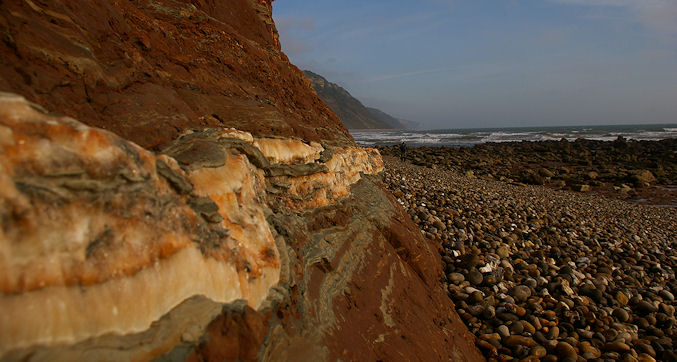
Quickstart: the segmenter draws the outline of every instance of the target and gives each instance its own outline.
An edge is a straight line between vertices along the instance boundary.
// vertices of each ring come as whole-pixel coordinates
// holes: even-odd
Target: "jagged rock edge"
[[[260,158],[261,150],[257,147],[256,142],[276,143],[274,139],[254,139],[250,134],[232,129],[219,130],[211,129],[197,132],[204,132],[197,138],[209,138],[209,133],[219,132],[230,136],[220,138],[219,143],[234,146],[222,149],[226,152],[231,152],[244,155],[253,172],[268,174],[265,184],[276,185],[283,183],[282,178],[292,178],[287,184],[294,192],[294,197],[288,199],[279,195],[272,195],[272,202],[284,205],[297,212],[332,204],[349,194],[350,185],[358,181],[363,173],[378,173],[383,167],[377,151],[352,147],[329,150],[318,144],[307,144],[297,140],[288,139],[282,140],[297,148],[309,148],[312,152],[301,152],[300,157],[278,157],[268,148],[268,157]],[[193,192],[199,194],[199,190],[194,190],[195,183],[173,158],[166,155],[156,155],[154,171],[159,179],[163,179],[175,193],[184,195]],[[130,142],[120,139],[106,131],[85,126],[74,120],[66,118],[58,119],[46,115],[43,109],[28,103],[21,96],[5,94],[0,95],[1,102],[17,102],[29,106],[40,117],[50,118],[50,122],[58,122],[78,129],[103,133],[115,140],[116,145],[124,150],[129,149],[144,150]],[[124,334],[142,332],[137,328],[127,331],[119,330],[93,334],[84,338],[80,337],[73,340],[60,340],[56,342],[49,340],[27,342],[10,347],[3,341],[3,353],[15,349],[29,348],[35,345],[56,345],[81,341],[108,333]],[[270,295],[280,295],[283,288],[275,288],[274,282],[272,287],[267,290],[264,298],[259,297],[259,301],[254,303],[255,308]],[[284,246],[284,238],[278,235],[275,239],[277,249]],[[319,187],[307,187],[309,183],[324,181],[329,181]],[[219,168],[218,164],[209,164],[206,168]],[[318,166],[309,161],[316,160],[324,163]],[[180,302],[159,316],[161,317],[182,302]],[[354,170],[345,170],[350,165],[358,167]],[[271,170],[286,170],[281,174]],[[265,205],[266,212],[270,214],[270,209]],[[331,186],[338,186],[338,190],[333,190]],[[276,161],[272,166],[270,160]],[[280,254],[276,249],[276,257]],[[191,203],[186,200],[186,206]],[[204,255],[206,250],[201,250]],[[361,165],[356,163],[365,162]]]

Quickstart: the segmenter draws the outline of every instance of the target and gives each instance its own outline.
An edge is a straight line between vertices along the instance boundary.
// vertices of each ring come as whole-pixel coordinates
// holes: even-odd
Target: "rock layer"
[[[280,51],[268,0],[213,1],[209,0],[118,2],[0,1],[0,91],[13,93],[0,95],[0,311],[0,360],[267,360],[370,359],[481,360],[439,281],[444,277],[435,245],[424,239],[404,211],[371,175],[383,169],[378,151],[357,148],[338,119],[317,97],[310,84]]]
[[[350,137],[338,118],[324,105],[300,71],[290,64],[280,48],[272,18],[272,0],[238,0],[223,2],[208,0],[176,1],[172,0],[122,1],[112,4],[95,1],[77,2],[54,0],[46,2],[13,0],[0,2],[0,91],[17,93],[51,111],[70,116],[89,125],[107,129],[146,148],[156,149],[190,127],[231,127],[258,134],[294,136],[313,141],[350,142]]]
[[[202,295],[212,302],[227,303],[243,298],[250,307],[275,314],[258,328],[271,327],[257,352],[247,352],[268,359],[358,358],[368,350],[374,358],[464,356],[475,354],[451,304],[438,284],[441,270],[433,246],[415,233],[416,228],[378,187],[361,176],[383,170],[378,151],[354,147],[332,148],[291,139],[266,139],[232,129],[209,129],[187,132],[157,156],[110,133],[84,125],[72,119],[49,116],[17,95],[1,94],[0,103],[3,227],[0,267],[4,272],[2,281],[0,341],[5,358],[75,356],[84,350],[94,359],[107,348],[113,335],[138,335],[137,339],[114,339],[126,352],[116,358],[154,356],[140,347],[147,337],[142,333],[150,328],[163,337],[152,341],[170,354],[188,352],[211,359],[221,355],[195,337],[214,329],[205,323],[215,315],[211,306],[192,324],[183,322],[186,312],[171,311],[193,296]],[[158,328],[150,325],[167,313],[183,316]],[[433,331],[424,341],[417,338],[419,330]],[[428,303],[436,309],[411,309]],[[437,348],[427,345],[432,337]],[[359,339],[352,333],[361,330]]]
[[[472,344],[473,338],[462,325],[451,303],[439,285],[441,266],[434,244],[424,238],[399,206],[369,178],[363,178],[351,187],[351,195],[339,203],[302,214],[278,213],[271,219],[276,232],[287,241],[282,250],[286,249],[279,288],[280,298],[272,301],[278,305],[269,322],[271,329],[264,343],[262,360],[436,360],[445,361],[482,360]]]
[[[225,154],[226,148],[216,149],[226,161],[225,166],[194,169],[186,173],[179,168],[175,160],[164,155],[157,156],[110,133],[85,126],[72,119],[51,117],[37,111],[21,97],[4,94],[0,96],[0,124],[2,128],[2,210],[3,230],[0,240],[2,279],[0,343],[2,351],[39,344],[71,343],[108,333],[126,334],[143,331],[154,321],[192,295],[202,295],[221,304],[244,298],[256,309],[279,278],[279,260],[273,238],[264,215],[263,173],[251,166],[245,155]],[[176,192],[168,173],[194,187],[190,193]]]

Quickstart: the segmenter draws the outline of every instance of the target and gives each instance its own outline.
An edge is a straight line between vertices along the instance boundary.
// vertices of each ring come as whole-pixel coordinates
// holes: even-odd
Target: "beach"
[[[675,303],[674,294],[677,290],[674,268],[677,258],[674,249],[677,239],[677,208],[649,206],[592,193],[575,192],[569,189],[527,184],[514,180],[500,180],[496,177],[482,177],[445,163],[425,161],[437,158],[435,148],[410,149],[408,161],[402,163],[393,150],[383,149],[385,168],[383,182],[431,242],[437,245],[446,267],[442,282],[465,324],[477,338],[476,344],[489,360],[513,360],[575,361],[580,359],[639,361],[676,360]]]
[[[488,180],[496,180],[518,185],[542,185],[554,190],[568,190],[595,194],[637,203],[668,207],[677,207],[677,139],[667,139],[652,141],[636,141],[619,137],[612,141],[578,139],[571,141],[566,139],[543,141],[488,143],[478,144],[471,147],[410,147],[407,158],[414,164],[427,167],[447,169]],[[378,148],[383,155],[400,156],[399,146],[383,146]]]

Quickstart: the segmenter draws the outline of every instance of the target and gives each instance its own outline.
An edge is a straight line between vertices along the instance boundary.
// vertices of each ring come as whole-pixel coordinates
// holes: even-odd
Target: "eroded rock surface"
[[[265,217],[263,172],[253,167],[245,156],[220,148],[214,149],[214,158],[224,159],[224,166],[216,167],[212,164],[184,172],[175,160],[165,155],[157,156],[108,132],[91,128],[71,119],[51,117],[38,111],[18,95],[1,94],[0,105],[2,202],[0,206],[3,223],[0,239],[1,299],[0,345],[3,351],[39,344],[48,345],[77,342],[108,333],[126,334],[140,332],[180,303],[194,295],[202,295],[221,304],[244,298],[256,309],[266,297],[268,289],[278,281],[279,265],[277,250]],[[183,182],[185,187],[171,186]]]
[[[298,137],[307,140],[348,144],[351,140],[341,122],[318,97],[309,82],[281,51],[271,14],[272,0],[230,0],[226,2],[207,0],[177,1],[173,0],[127,1],[116,2],[52,0],[46,2],[31,0],[12,0],[0,2],[0,91],[17,93],[50,110],[73,117],[89,125],[107,129],[146,148],[156,149],[190,127],[231,127],[257,134]]]
[[[0,2],[0,92],[0,115],[0,359],[5,360],[350,360],[481,360],[440,283],[442,267],[436,250],[373,176],[383,168],[377,150],[357,148],[336,116],[320,101],[309,83],[280,50],[271,14],[271,0],[119,1],[115,2],[10,0]]]
[[[257,320],[257,326],[244,328],[258,336],[238,358],[256,356],[267,360],[357,358],[368,352],[374,357],[463,356],[473,352],[451,304],[438,285],[440,269],[434,250],[386,194],[364,175],[383,170],[378,151],[353,147],[333,148],[287,139],[265,139],[269,147],[260,150],[261,139],[235,129],[210,129],[186,132],[158,156],[108,132],[83,125],[73,119],[50,116],[18,95],[0,94],[0,116],[3,232],[0,236],[2,280],[0,350],[9,359],[86,356],[96,359],[104,352],[118,359],[156,357],[160,354],[213,358],[235,355],[208,342],[225,327],[212,324]],[[207,323],[219,314],[214,306],[239,300],[262,313],[257,317],[236,317],[230,309],[207,328]],[[197,295],[205,296],[204,308],[193,307]],[[110,352],[110,344],[124,346],[124,353]],[[273,173],[278,167],[287,167],[292,174]],[[309,148],[315,150],[314,163],[308,163]],[[424,341],[418,337],[422,330],[432,331]],[[156,349],[141,348],[149,340]],[[431,310],[411,307],[430,304]],[[434,349],[427,344],[437,338]]]
[[[440,265],[433,245],[423,238],[403,211],[372,178],[363,178],[352,186],[350,195],[339,203],[302,214],[278,213],[271,220],[279,239],[288,240],[282,249],[283,261],[275,311],[270,320],[271,329],[265,341],[262,360],[279,360],[482,360],[473,347],[473,338],[461,324],[452,304],[441,289],[439,282]]]

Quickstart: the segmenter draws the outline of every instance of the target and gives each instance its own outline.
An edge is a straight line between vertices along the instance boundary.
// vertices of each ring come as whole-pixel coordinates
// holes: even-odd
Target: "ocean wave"
[[[620,136],[630,140],[645,141],[659,140],[669,138],[677,138],[677,127],[645,126],[622,126],[615,128],[608,126],[592,128],[568,128],[564,127],[552,128],[517,129],[513,131],[502,129],[442,130],[424,131],[405,131],[401,130],[369,132],[355,132],[351,134],[358,145],[364,146],[387,145],[397,144],[403,141],[412,146],[471,146],[476,144],[492,142],[496,143],[530,141],[557,141],[563,139],[574,141],[580,138],[601,141],[614,141]]]
[[[535,135],[535,141],[555,141],[559,140],[563,138],[563,136],[552,135],[546,134],[541,134],[539,135]]]
[[[528,140],[532,139],[536,136],[537,132],[512,132],[498,131],[496,132],[492,132],[482,138],[482,143],[491,142],[500,142],[498,143],[507,142],[518,142],[524,140]]]
[[[667,138],[665,132],[648,131],[636,134],[627,137],[627,138],[637,140],[659,140]],[[674,132],[677,132],[677,128],[676,131]]]
[[[539,132],[512,132],[499,131],[495,132],[491,132],[490,136],[499,136],[497,137],[504,136],[529,136],[537,133]]]
[[[613,141],[617,139],[619,137],[615,136],[605,135],[607,136],[588,136],[584,137],[584,139],[596,141]]]
[[[454,133],[443,133],[441,134],[436,134],[436,136],[438,136],[442,138],[450,138],[448,139],[463,138],[468,137],[467,133],[466,135]]]

